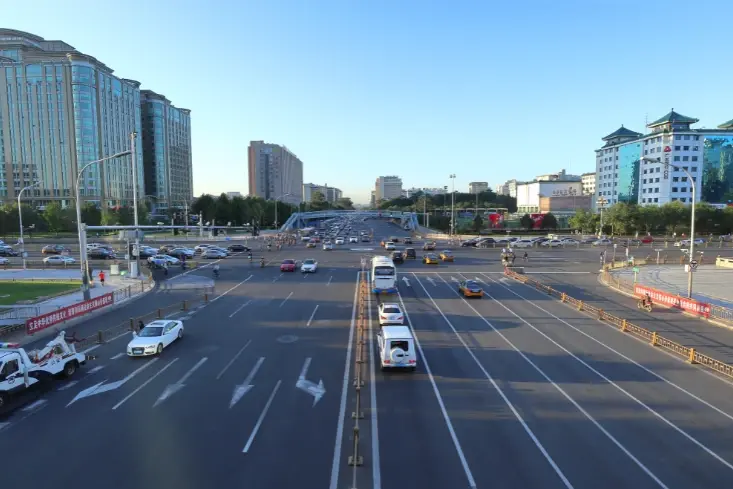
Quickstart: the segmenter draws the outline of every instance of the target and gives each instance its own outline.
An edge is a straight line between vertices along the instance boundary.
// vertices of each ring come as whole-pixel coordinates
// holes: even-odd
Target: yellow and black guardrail
[[[558,299],[562,302],[601,321],[615,326],[624,332],[645,340],[652,346],[661,348],[683,358],[690,364],[698,364],[727,377],[733,378],[733,366],[699,352],[694,348],[685,346],[663,337],[656,332],[634,324],[627,320],[610,314],[599,308],[583,302],[538,281],[532,279],[525,275],[517,273],[507,269],[504,274],[509,277]]]

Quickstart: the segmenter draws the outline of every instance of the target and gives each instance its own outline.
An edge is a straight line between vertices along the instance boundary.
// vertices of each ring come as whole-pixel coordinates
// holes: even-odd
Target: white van
[[[417,357],[414,339],[408,326],[395,325],[393,326],[383,326],[377,336],[381,367],[382,370],[389,368],[407,368],[413,371],[416,369],[416,363]]]

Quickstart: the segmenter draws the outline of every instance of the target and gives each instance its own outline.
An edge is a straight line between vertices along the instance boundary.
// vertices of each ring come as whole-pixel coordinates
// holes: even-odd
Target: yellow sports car
[[[438,265],[440,260],[439,259],[437,255],[433,254],[428,254],[423,256],[422,264],[431,264]]]
[[[483,290],[478,283],[472,280],[467,280],[459,282],[458,290],[461,295],[465,297],[477,297],[481,298],[484,294]]]
[[[440,258],[445,262],[453,262],[454,260],[454,256],[450,250],[445,250],[440,253]]]

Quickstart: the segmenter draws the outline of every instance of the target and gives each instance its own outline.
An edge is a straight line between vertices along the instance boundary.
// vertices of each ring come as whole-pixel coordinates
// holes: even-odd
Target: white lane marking
[[[258,371],[265,360],[265,357],[260,357],[250,372],[246,377],[242,384],[236,385],[231,399],[229,407],[230,409],[245,395],[253,388],[252,382]]]
[[[47,402],[48,401],[44,399],[40,399],[22,408],[23,413],[24,412],[29,412],[37,410],[44,406]]]
[[[109,343],[123,337],[127,335],[131,335],[131,331],[125,331],[125,332],[106,340],[105,343]]]
[[[330,285],[333,278],[333,276],[330,276],[330,277],[326,285],[327,286],[329,286]]]
[[[508,312],[527,325],[581,364],[641,406],[676,431],[724,465],[733,471],[733,464],[728,462],[716,453],[694,437],[659,413],[599,371],[530,323],[519,316],[489,294],[485,292],[485,295],[493,300]]]
[[[567,489],[572,489],[573,486],[539,440],[501,388],[480,362],[471,349],[464,340],[451,322],[437,305],[435,301],[417,276],[413,275],[435,308],[449,326],[485,377],[489,381],[499,394],[512,412],[532,441],[561,480]]]
[[[199,369],[208,359],[207,357],[203,357],[190,369],[186,372],[177,383],[167,385],[152,407],[156,407],[182,389],[187,385],[185,383],[195,371]]]
[[[125,353],[123,352],[121,352],[117,354],[111,357],[110,356],[110,360],[115,360],[124,356],[125,356]]]
[[[272,282],[274,283],[275,282],[279,280],[284,274],[285,273],[281,273],[280,275],[274,278]]]
[[[97,372],[98,372],[104,368],[104,366],[100,365],[98,365],[89,370],[89,372],[87,372],[87,376],[91,375]]]
[[[215,297],[208,302],[210,303],[214,302],[216,301],[238,287],[250,280],[253,276],[254,275],[250,275],[249,277],[235,285],[221,294]]]
[[[251,304],[252,300],[249,300],[243,304],[232,313],[229,317],[230,318],[231,318],[235,315],[242,309],[246,307]]]
[[[645,473],[661,487],[667,489],[667,487],[649,468],[634,455],[599,422],[588,412],[571,396],[561,387],[541,368],[479,312],[464,298],[454,291],[459,298],[482,320],[513,349],[549,383],[559,392],[595,426],[615,445],[625,454]],[[536,330],[531,324],[512,311],[500,304],[505,309],[521,321]],[[498,301],[487,292],[485,295],[498,303]],[[450,285],[443,280],[448,286]]]
[[[293,292],[291,292],[281,303],[279,306],[280,307],[282,307],[288,300],[293,294]]]
[[[269,409],[280,386],[283,380],[278,380],[258,420],[245,446],[242,451],[244,453],[248,453],[256,435],[260,428]]]
[[[370,293],[369,297],[368,312],[369,338],[370,372],[371,427],[372,457],[371,463],[372,467],[372,473],[373,489],[381,489],[381,473],[379,443],[378,418],[377,395],[376,388],[375,358],[373,328],[373,324],[372,307],[373,299]]]
[[[98,344],[88,348],[81,352],[81,353],[86,355],[87,354],[93,351],[101,346],[101,344]]]
[[[251,344],[252,340],[249,340],[234,356],[225,366],[216,377],[216,380],[219,380],[228,369],[238,358],[249,345]]]
[[[356,279],[349,336],[346,355],[342,388],[335,440],[329,489],[338,489],[338,480],[342,448],[344,425],[349,382],[352,352],[352,348],[356,318],[356,313],[358,298],[359,283],[361,272],[356,272]]]
[[[108,379],[81,391],[66,405],[67,408],[74,403],[81,399],[117,389],[129,381],[145,369],[156,363],[160,357],[156,357],[139,367],[122,379],[108,384],[106,383]]]
[[[553,314],[526,297],[519,294],[510,288],[501,284],[500,285],[516,296],[526,301],[531,305],[564,324],[586,337],[616,354],[627,361],[637,366],[643,370],[698,401],[722,415],[733,421],[733,416],[682,387],[634,360],[582,330]],[[677,359],[678,357],[672,357]]]
[[[80,381],[76,380],[72,380],[74,381],[70,381],[65,384],[61,386],[56,390],[61,391],[67,390],[76,385]]]
[[[306,279],[307,279],[310,274],[311,273],[303,273],[303,278]]]
[[[11,425],[11,423],[9,422],[0,422],[0,432],[10,427]]]
[[[319,305],[316,305],[306,325],[307,327],[310,326],[319,307]]]
[[[121,406],[128,400],[141,390],[167,369],[180,358],[176,358],[172,360],[152,376],[142,384],[134,390],[119,402],[111,409],[116,410]]]

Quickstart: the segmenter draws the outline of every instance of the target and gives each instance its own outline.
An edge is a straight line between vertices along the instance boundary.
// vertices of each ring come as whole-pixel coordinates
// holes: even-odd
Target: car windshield
[[[295,264],[294,260],[285,260],[281,263],[285,265]]]
[[[478,288],[479,286],[476,282],[472,281],[467,281],[465,285],[470,288]]]
[[[374,270],[374,274],[380,276],[392,276],[394,273],[394,268],[387,266],[377,266]]]
[[[157,337],[162,336],[163,328],[164,327],[145,327],[139,332],[138,336],[141,337]]]
[[[400,313],[400,310],[396,307],[385,307],[383,310],[384,313],[389,314],[395,314]]]
[[[444,250],[443,253],[445,255],[450,255],[453,253],[449,250]]]
[[[304,261],[303,264],[307,265],[311,265],[315,264],[315,260],[309,259],[308,259]]]

